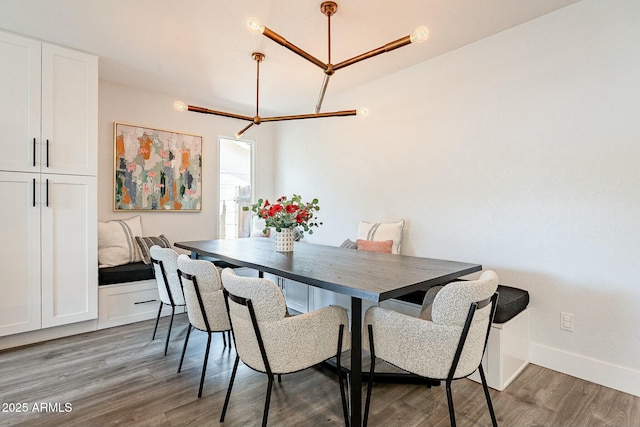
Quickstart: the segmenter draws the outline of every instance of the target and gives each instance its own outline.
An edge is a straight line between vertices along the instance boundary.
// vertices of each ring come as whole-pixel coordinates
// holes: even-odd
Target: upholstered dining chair
[[[190,325],[187,332],[178,370],[180,374],[190,335],[193,328],[206,332],[208,336],[198,394],[199,399],[202,394],[212,336],[213,333],[221,332],[225,347],[228,345],[224,333],[230,330],[230,326],[223,295],[221,278],[218,269],[211,261],[190,259],[187,255],[181,254],[178,258],[179,273],[185,298]]]
[[[162,309],[165,304],[171,306],[171,316],[167,332],[164,354],[166,356],[167,354],[171,331],[175,313],[176,306],[185,306],[185,300],[181,288],[177,270],[177,263],[178,253],[169,248],[162,248],[154,244],[149,250],[150,257],[153,267],[154,275],[157,283],[160,300],[160,304],[153,333],[152,340],[155,339],[157,329]]]
[[[498,278],[495,272],[486,270],[478,280],[452,282],[441,288],[430,305],[426,304],[421,318],[416,318],[394,311],[378,307],[372,307],[367,310],[364,322],[366,334],[368,335],[368,346],[371,356],[370,372],[365,406],[364,425],[368,419],[376,358],[384,360],[408,372],[431,379],[445,381],[451,426],[456,426],[451,386],[452,381],[464,378],[479,370],[486,400],[493,426],[498,426],[490,397],[484,372],[481,364],[493,318],[496,310]],[[424,298],[429,298],[433,295],[428,293]]]
[[[337,306],[326,307],[300,315],[287,317],[285,300],[281,291],[274,283],[267,279],[238,276],[232,269],[224,269],[222,275],[226,304],[236,347],[237,355],[234,365],[221,415],[220,422],[224,421],[239,361],[242,360],[250,369],[267,374],[268,381],[262,425],[267,426],[270,399],[275,375],[297,372],[313,366],[330,358],[336,357],[339,384],[345,423],[348,424],[348,417],[343,376],[340,364],[341,352],[350,349],[350,333],[348,329],[348,317],[345,309]]]

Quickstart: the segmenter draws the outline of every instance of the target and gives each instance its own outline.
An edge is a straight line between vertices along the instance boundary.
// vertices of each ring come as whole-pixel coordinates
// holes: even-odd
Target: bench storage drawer
[[[98,328],[101,329],[155,318],[157,316],[160,300],[155,279],[117,284],[99,286],[99,321]],[[170,306],[164,306],[162,313],[163,316],[171,314],[171,310]],[[179,308],[175,312],[183,312]]]

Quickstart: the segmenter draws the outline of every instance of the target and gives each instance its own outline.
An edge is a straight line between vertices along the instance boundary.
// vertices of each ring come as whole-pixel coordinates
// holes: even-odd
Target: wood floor
[[[235,356],[234,351],[223,347],[221,335],[214,336],[202,398],[198,400],[197,395],[206,335],[197,331],[192,333],[182,373],[176,374],[187,323],[186,316],[176,317],[168,356],[163,356],[167,318],[160,322],[158,338],[151,342],[152,320],[0,352],[0,426],[217,426],[260,426],[266,388],[266,377],[240,365],[226,419],[222,425],[218,422]],[[499,425],[512,427],[523,426],[640,426],[640,398],[581,380],[530,364],[504,392],[490,391]],[[343,426],[339,389],[335,374],[322,368],[313,368],[299,373],[283,376],[281,384],[275,384],[271,402],[269,426]],[[374,387],[370,422],[371,426],[448,426],[449,420],[444,387],[429,387],[404,384],[378,384]],[[458,426],[488,426],[490,422],[481,386],[471,380],[459,380],[452,385]]]

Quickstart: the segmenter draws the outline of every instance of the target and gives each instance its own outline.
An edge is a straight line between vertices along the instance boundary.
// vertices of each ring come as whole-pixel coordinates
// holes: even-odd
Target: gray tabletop
[[[214,257],[236,265],[252,268],[345,295],[377,302],[427,288],[431,286],[446,283],[458,277],[482,270],[481,265],[461,262],[362,251],[329,246],[296,242],[294,251],[285,253],[275,251],[273,240],[262,238],[246,238],[231,240],[216,240],[177,242],[175,246],[202,255]]]

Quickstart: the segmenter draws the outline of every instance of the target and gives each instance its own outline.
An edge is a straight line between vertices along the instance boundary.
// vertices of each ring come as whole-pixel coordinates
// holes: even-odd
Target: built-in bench
[[[99,315],[98,328],[100,329],[156,318],[160,300],[152,265],[141,262],[135,262],[117,266],[99,268],[98,280],[99,286]],[[163,316],[172,313],[167,307],[162,313]]]
[[[529,293],[525,290],[499,284],[498,288],[499,296],[496,311],[483,361],[483,367],[489,387],[502,391],[527,366],[529,359]],[[419,291],[401,297],[397,299],[384,302],[380,305],[417,317],[420,313],[421,305],[426,291]],[[476,371],[470,378],[480,383],[479,375]]]
[[[152,265],[141,262],[135,262],[112,267],[99,268],[99,320],[98,325],[99,329],[156,318],[160,300]],[[218,268],[237,267],[223,261],[210,259]],[[170,309],[167,305],[161,314],[170,315]],[[177,313],[182,312],[183,308],[177,307]]]

